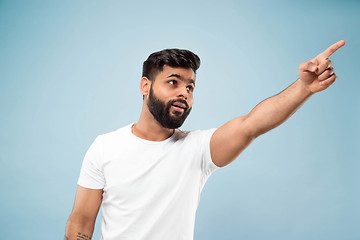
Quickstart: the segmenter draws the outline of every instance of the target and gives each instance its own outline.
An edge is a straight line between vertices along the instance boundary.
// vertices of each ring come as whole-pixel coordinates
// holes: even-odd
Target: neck
[[[152,115],[149,111],[146,105],[144,103],[142,110],[139,120],[133,125],[132,129],[132,133],[136,136],[143,139],[151,141],[161,141],[165,140],[171,136],[174,132],[174,129],[170,129],[162,127],[160,124]]]

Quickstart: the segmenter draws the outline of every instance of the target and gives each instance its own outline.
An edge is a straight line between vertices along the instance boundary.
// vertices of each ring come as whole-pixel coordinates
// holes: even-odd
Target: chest
[[[123,201],[140,201],[144,199],[159,197],[170,194],[185,188],[192,191],[197,191],[200,180],[200,155],[194,146],[188,146],[185,144],[175,145],[157,146],[144,148],[140,146],[130,146],[125,149],[120,149],[104,156],[106,161],[103,167],[103,171],[106,184],[103,193]]]

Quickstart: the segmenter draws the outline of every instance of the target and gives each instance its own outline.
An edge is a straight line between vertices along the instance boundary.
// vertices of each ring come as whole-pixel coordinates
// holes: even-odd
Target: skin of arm
[[[331,46],[319,55],[307,62],[300,64],[299,69],[299,74],[300,78],[294,83],[280,93],[259,103],[250,113],[244,116],[236,118],[228,122],[216,130],[211,138],[210,145],[211,156],[215,165],[222,167],[230,163],[257,137],[280,125],[284,122],[308,99],[315,93],[324,90],[336,81],[336,76],[332,67],[331,62],[328,58],[341,47],[345,45],[345,41],[341,40]]]
[[[66,226],[65,240],[76,240],[80,239],[83,240],[87,240],[91,239],[94,230],[95,222],[102,200],[103,189],[90,189],[78,186],[75,198],[74,206]]]

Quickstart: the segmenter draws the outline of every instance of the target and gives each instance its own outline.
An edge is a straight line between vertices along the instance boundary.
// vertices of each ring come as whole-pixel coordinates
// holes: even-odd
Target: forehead
[[[156,75],[156,79],[160,79],[164,80],[172,78],[178,78],[181,80],[189,82],[195,82],[195,72],[190,68],[176,68],[166,65],[163,66],[163,71],[159,72],[157,76]]]

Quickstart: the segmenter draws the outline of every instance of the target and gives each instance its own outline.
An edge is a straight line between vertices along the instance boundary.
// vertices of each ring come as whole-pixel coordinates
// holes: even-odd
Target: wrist
[[[296,82],[301,92],[304,94],[308,97],[309,97],[315,93],[316,92],[311,91],[310,86],[303,81],[299,78]]]

